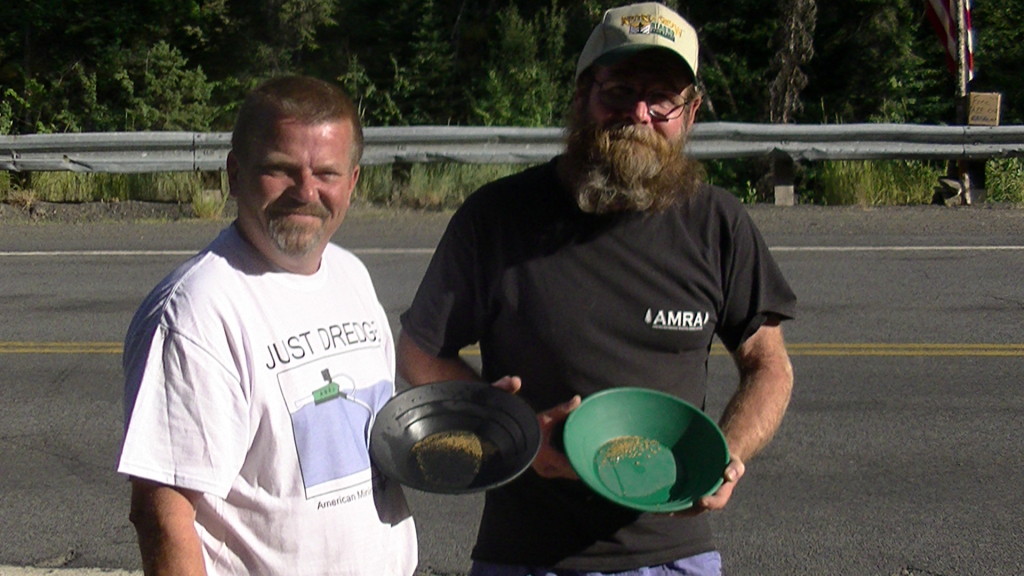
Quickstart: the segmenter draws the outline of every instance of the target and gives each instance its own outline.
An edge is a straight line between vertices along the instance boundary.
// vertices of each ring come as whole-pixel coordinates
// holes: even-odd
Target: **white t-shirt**
[[[414,524],[399,484],[386,479],[370,464],[367,446],[374,415],[394,393],[394,345],[389,325],[365,267],[354,255],[332,244],[327,247],[318,273],[306,277],[274,270],[231,226],[204,250],[167,276],[145,300],[129,327],[124,354],[126,431],[118,472],[202,493],[195,518],[210,575],[324,575],[409,576],[415,571],[417,555]]]

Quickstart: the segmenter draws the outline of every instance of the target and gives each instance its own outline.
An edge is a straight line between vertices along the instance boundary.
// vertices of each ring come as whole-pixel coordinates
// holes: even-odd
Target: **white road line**
[[[122,250],[82,250],[78,251],[10,251],[0,252],[0,256],[12,257],[21,256],[46,257],[83,256],[116,256],[120,257],[127,256],[177,256],[194,255],[196,251],[149,250],[136,250],[132,251]]]
[[[769,247],[772,252],[889,252],[912,251],[1005,251],[1024,250],[1024,245],[998,245],[994,246],[848,246],[787,246]]]
[[[942,251],[966,252],[973,251],[981,252],[996,251],[1024,251],[1024,245],[1003,245],[955,246],[932,245],[928,246],[774,246],[769,249],[774,252],[909,252]],[[110,257],[167,256],[191,256],[198,251],[192,250],[59,250],[55,251],[0,251],[0,257],[65,257],[69,256]],[[429,255],[434,252],[434,248],[349,248],[352,253],[366,255]]]
[[[197,250],[85,250],[69,251],[60,250],[56,251],[0,251],[0,257],[65,257],[69,256],[110,257],[165,256],[190,256],[196,254]],[[402,255],[406,254],[427,255],[434,253],[434,248],[363,248],[361,249],[349,249],[352,253],[370,255]]]
[[[0,576],[142,576],[142,571],[134,571],[114,570],[90,568],[43,568],[8,566],[4,566],[0,565]]]

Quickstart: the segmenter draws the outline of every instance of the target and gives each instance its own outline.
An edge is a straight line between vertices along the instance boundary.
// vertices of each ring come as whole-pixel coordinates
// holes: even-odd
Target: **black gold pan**
[[[540,432],[536,415],[527,403],[518,397],[485,383],[465,381],[447,381],[412,388],[398,394],[387,403],[377,415],[371,432],[370,451],[372,461],[385,475],[411,488],[427,492],[454,494],[472,493],[496,487],[511,481],[530,466],[540,447]]]

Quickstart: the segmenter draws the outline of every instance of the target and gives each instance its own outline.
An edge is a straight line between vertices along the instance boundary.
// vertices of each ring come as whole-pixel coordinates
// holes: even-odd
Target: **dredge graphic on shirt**
[[[369,480],[371,472],[368,451],[369,434],[375,414],[391,395],[391,382],[382,381],[359,388],[352,377],[343,373],[332,373],[327,358],[282,372],[277,377],[290,413],[300,468],[307,499],[313,498],[338,490],[349,488]]]

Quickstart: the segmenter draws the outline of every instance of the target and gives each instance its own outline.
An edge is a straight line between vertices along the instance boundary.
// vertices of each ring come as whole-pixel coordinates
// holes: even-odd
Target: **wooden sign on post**
[[[998,126],[1000,122],[1000,115],[1001,93],[989,93],[973,92],[969,94],[968,111],[968,125]]]

